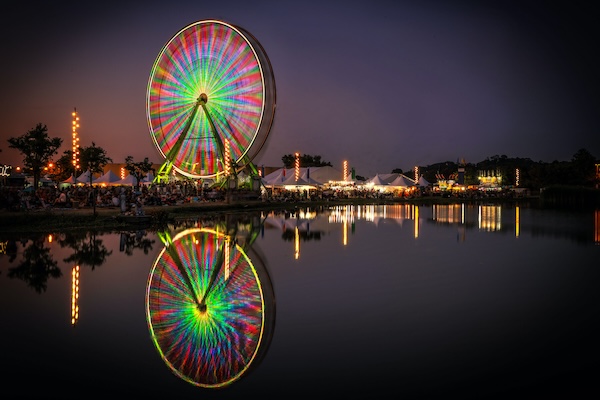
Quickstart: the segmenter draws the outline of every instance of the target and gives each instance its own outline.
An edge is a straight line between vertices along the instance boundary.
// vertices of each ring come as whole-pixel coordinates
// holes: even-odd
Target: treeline
[[[570,161],[556,161],[550,162],[534,161],[529,158],[511,158],[504,155],[495,155],[477,163],[464,163],[447,161],[426,166],[419,166],[419,173],[430,182],[436,182],[439,175],[443,175],[446,179],[457,174],[460,167],[464,168],[464,184],[469,185],[475,185],[479,183],[479,174],[487,172],[500,175],[503,185],[516,185],[518,169],[518,186],[536,189],[547,187],[553,185],[562,185],[592,187],[599,183],[596,174],[596,159],[587,149],[580,149],[575,153]],[[408,171],[407,176],[412,176]],[[395,172],[401,172],[398,168]]]

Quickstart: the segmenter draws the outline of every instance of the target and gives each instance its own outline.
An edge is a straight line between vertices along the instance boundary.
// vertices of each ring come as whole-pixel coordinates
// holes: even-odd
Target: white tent
[[[411,179],[402,174],[399,174],[393,181],[389,183],[389,186],[406,188],[415,185],[415,182]]]
[[[430,185],[431,183],[429,182],[421,175],[418,180],[417,183],[419,186],[426,187]]]
[[[73,184],[77,183],[76,179],[75,179],[74,175],[71,175],[69,178],[59,183],[64,184]]]
[[[135,186],[137,182],[137,181],[134,175],[129,174],[123,178],[112,183],[114,185],[128,185]]]
[[[338,182],[343,180],[343,173],[330,166],[323,166],[319,167],[302,167],[299,172],[301,177],[306,181],[314,185],[322,185],[327,184],[331,181],[336,181]],[[286,168],[281,168],[263,177],[263,182],[266,186],[273,185],[280,185],[285,180],[295,176],[295,168],[284,169]]]
[[[366,182],[367,184],[371,184],[375,186],[385,186],[388,184],[383,180],[382,180],[379,174],[378,174]]]
[[[306,184],[316,186],[321,186],[323,183],[315,179],[311,176],[311,172],[310,169],[307,169],[306,173],[300,177]]]
[[[91,171],[87,170],[77,177],[76,181],[79,183],[89,183],[90,181],[90,172]]]
[[[291,173],[292,177],[294,172],[292,169],[288,170],[284,169],[286,168],[281,168],[269,174],[262,178],[264,184],[267,185],[278,185],[286,179]],[[287,171],[292,171],[290,172],[292,173],[288,172]]]
[[[93,180],[93,184],[113,184],[120,179],[117,175],[110,170],[108,170],[105,174]]]
[[[331,166],[322,166],[320,167],[309,167],[309,176],[313,179],[324,184],[326,184],[333,180],[338,182],[344,180],[343,173]]]

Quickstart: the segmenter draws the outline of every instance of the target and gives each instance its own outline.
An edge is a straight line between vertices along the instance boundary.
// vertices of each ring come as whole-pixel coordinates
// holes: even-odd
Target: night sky
[[[415,166],[462,159],[473,164],[495,155],[530,158],[535,161],[568,161],[582,147],[600,159],[599,79],[597,62],[599,27],[592,2],[550,2],[392,1],[197,1],[49,2],[41,4],[9,1],[0,16],[2,37],[0,131],[0,164],[20,164],[21,155],[9,147],[6,139],[24,134],[38,123],[47,124],[49,136],[64,138],[56,159],[70,148],[71,114],[75,106],[81,119],[81,146],[102,146],[114,162],[123,162],[129,154],[137,161],[147,157],[154,163],[163,162],[151,139],[145,113],[145,95],[151,68],[163,45],[183,27],[202,19],[220,19],[248,30],[262,44],[272,64],[277,88],[277,112],[266,146],[254,161],[257,165],[282,166],[282,155],[296,153],[318,155],[340,170],[345,159],[360,175],[368,177],[397,168],[408,170]]]

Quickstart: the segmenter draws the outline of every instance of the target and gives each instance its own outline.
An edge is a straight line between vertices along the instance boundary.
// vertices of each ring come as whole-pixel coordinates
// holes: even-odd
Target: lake
[[[0,380],[5,393],[28,397],[76,398],[93,396],[164,396],[170,398],[231,398],[243,396],[325,397],[330,395],[487,398],[524,396],[578,395],[597,390],[600,329],[597,322],[600,311],[600,210],[578,211],[544,209],[525,204],[356,205],[241,213],[180,220],[158,231],[136,229],[106,234],[65,233],[32,237],[4,237],[0,243],[0,337],[3,350]]]

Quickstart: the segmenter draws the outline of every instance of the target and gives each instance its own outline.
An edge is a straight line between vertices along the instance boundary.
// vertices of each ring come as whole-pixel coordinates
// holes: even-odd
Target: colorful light
[[[238,166],[255,156],[265,142],[274,118],[275,106],[275,85],[270,63],[262,48],[255,38],[241,28],[216,20],[202,20],[187,26],[171,38],[161,50],[152,68],[146,94],[147,118],[152,138],[160,153],[173,164],[173,168],[188,177],[212,177],[225,171],[218,166],[223,163],[222,142],[229,139],[231,150],[231,157]]]
[[[239,379],[249,368],[257,354],[265,332],[265,305],[263,289],[254,265],[242,248],[237,245],[232,246],[228,236],[212,229],[202,228],[192,228],[180,233],[160,253],[149,275],[146,297],[146,316],[153,341],[164,362],[177,376],[193,385],[210,388],[222,387]]]
[[[298,181],[300,177],[300,156],[298,152],[296,152],[295,155],[295,181]]]
[[[347,161],[343,161],[343,181],[345,182],[347,181],[348,171],[348,163]]]

